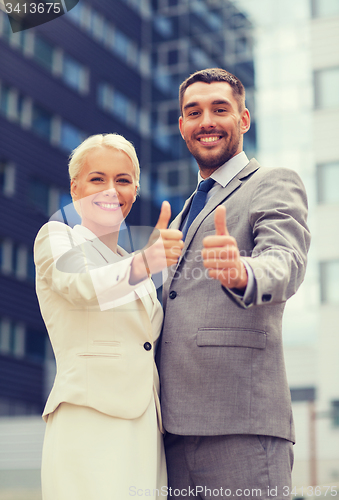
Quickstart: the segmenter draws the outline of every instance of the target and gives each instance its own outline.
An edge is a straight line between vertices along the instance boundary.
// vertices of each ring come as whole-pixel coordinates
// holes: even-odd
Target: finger
[[[203,263],[204,267],[210,269],[219,270],[223,270],[227,271],[236,267],[234,261],[228,260],[223,261],[219,260],[204,260]]]
[[[204,260],[219,260],[223,261],[230,260],[234,260],[238,257],[239,253],[237,248],[233,246],[226,246],[228,247],[208,248],[210,249],[204,248],[201,253]]]
[[[181,240],[168,240],[164,239],[163,241],[163,245],[165,248],[169,248],[173,247],[180,248],[182,249],[184,246],[184,242]]]
[[[180,230],[174,229],[162,229],[161,232],[161,236],[164,241],[167,240],[173,240],[178,241],[182,240],[183,236],[182,232]]]
[[[229,235],[226,224],[226,209],[223,205],[216,207],[214,219],[216,232],[216,235]]]
[[[170,220],[171,214],[171,207],[168,201],[164,201],[161,206],[161,210],[158,221],[155,227],[155,228],[160,229],[167,229]]]
[[[235,238],[228,235],[213,235],[209,236],[206,236],[203,240],[203,247],[205,248],[216,247],[233,246],[237,246]]]

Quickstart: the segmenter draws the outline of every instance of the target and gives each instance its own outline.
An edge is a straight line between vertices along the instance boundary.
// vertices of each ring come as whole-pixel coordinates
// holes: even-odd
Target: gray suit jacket
[[[165,314],[160,359],[162,412],[165,429],[169,432],[182,435],[256,434],[277,436],[294,441],[294,431],[290,394],[285,371],[282,342],[282,316],[286,300],[296,292],[304,277],[310,237],[306,223],[307,203],[304,186],[298,175],[293,170],[262,168],[254,158],[226,187],[212,197],[190,227],[178,265],[172,267],[163,292]],[[214,209],[222,203],[227,209],[227,226],[230,234],[236,238],[241,253],[253,270],[256,284],[255,295],[252,303],[246,305],[237,294],[222,287],[219,281],[210,279],[201,259],[202,240],[206,235],[215,234],[214,221]],[[178,229],[190,206],[191,197],[185,204],[184,209],[170,226]]]

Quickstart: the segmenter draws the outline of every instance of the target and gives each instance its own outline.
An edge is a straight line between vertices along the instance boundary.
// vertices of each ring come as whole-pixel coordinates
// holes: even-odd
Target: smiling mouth
[[[115,211],[119,209],[122,205],[118,203],[97,202],[93,203],[98,206],[100,208],[104,210],[111,211]]]
[[[221,139],[222,136],[218,135],[213,135],[215,136],[203,136],[198,138],[198,140],[200,143],[207,144],[212,144],[216,142]]]

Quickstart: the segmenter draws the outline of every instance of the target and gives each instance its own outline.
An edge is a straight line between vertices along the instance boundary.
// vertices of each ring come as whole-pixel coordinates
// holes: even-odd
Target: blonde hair
[[[106,147],[125,152],[131,160],[134,168],[136,184],[139,187],[140,172],[139,161],[133,144],[119,134],[112,133],[110,134],[98,134],[89,137],[76,148],[71,153],[68,167],[70,179],[73,180],[78,176],[85,163],[88,153],[100,147]]]

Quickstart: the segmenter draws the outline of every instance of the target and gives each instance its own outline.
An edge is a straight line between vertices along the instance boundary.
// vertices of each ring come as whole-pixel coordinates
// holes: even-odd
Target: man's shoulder
[[[271,167],[263,166],[253,157],[243,171],[249,170],[255,174],[255,178],[258,179],[269,178],[277,180],[278,179],[292,179],[290,178],[300,179],[300,175],[295,170],[285,167]]]

